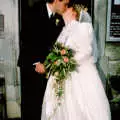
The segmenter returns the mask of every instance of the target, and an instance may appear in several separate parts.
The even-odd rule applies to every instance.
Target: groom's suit
[[[45,3],[41,3],[39,2],[35,4],[31,10],[30,13],[27,18],[26,18],[21,22],[23,22],[22,27],[20,39],[20,53],[18,61],[18,66],[20,66],[21,74],[21,110],[22,120],[40,120],[40,115],[42,102],[44,93],[46,86],[47,80],[46,80],[44,75],[38,74],[35,70],[33,66],[34,63],[39,62],[43,63],[45,59],[48,54],[50,49],[53,45],[57,38],[64,24],[63,21],[59,15],[55,15],[62,21],[58,24],[58,26],[55,25],[54,20],[50,20],[50,19],[48,16],[48,12]]]

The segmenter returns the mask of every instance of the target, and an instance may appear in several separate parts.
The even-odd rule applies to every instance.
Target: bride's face
[[[77,18],[77,13],[71,6],[70,8],[66,8],[68,9],[63,13],[63,18],[66,24],[67,23],[68,23],[72,21],[72,20],[76,20]]]

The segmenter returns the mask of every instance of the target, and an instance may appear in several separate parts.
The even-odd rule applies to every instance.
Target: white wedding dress
[[[72,22],[64,27],[63,30],[58,38],[58,41],[71,48],[76,52],[74,57],[76,60],[78,64],[77,71],[72,72],[70,77],[65,81],[65,89],[64,96],[62,100],[62,104],[58,107],[54,89],[54,77],[52,76],[49,78],[46,89],[42,108],[42,115],[41,120],[111,120],[111,116],[109,104],[108,100],[106,96],[104,88],[95,65],[94,64],[94,60],[92,54],[92,47],[93,31],[92,24],[90,23],[81,23],[77,21],[72,21]]]

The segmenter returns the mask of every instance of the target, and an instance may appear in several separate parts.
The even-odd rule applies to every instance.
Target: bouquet
[[[76,69],[76,64],[77,66],[76,62],[73,57],[74,53],[74,51],[68,47],[64,46],[62,43],[56,42],[53,47],[53,49],[51,49],[51,51],[47,57],[44,63],[44,64],[46,68],[46,71],[48,78],[50,74],[51,75],[55,77],[55,92],[58,99],[59,99],[63,96],[64,90],[64,83],[67,78],[70,74],[70,73]]]

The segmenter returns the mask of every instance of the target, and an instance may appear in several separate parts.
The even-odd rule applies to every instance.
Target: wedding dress
[[[92,24],[87,22],[83,22],[73,21],[72,22],[65,26],[62,31],[59,37],[58,38],[58,42],[62,43],[66,46],[68,46],[74,50],[75,52],[74,58],[77,62],[78,63],[77,70],[71,73],[71,76],[66,80],[65,81],[65,86],[64,97],[63,97],[61,105],[58,105],[57,102],[54,89],[54,77],[52,76],[49,78],[46,89],[42,108],[42,115],[41,120],[111,120],[111,116],[109,104],[103,85],[95,65],[94,64],[94,59],[92,53],[92,49],[93,31]]]

